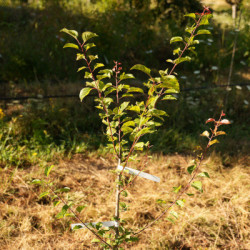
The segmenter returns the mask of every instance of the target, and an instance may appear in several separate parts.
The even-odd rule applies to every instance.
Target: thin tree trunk
[[[121,177],[120,173],[117,173],[117,177],[116,192],[116,201],[115,216],[115,220],[117,223],[116,227],[115,228],[115,238],[118,238],[119,234],[119,227],[118,229],[119,225],[120,215],[119,210],[120,194],[120,185]],[[118,161],[118,167],[120,164],[120,158]]]

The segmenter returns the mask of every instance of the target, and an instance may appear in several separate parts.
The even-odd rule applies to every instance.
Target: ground
[[[249,157],[243,157],[230,161],[234,164],[230,167],[223,165],[222,157],[212,153],[204,163],[202,170],[208,171],[210,178],[203,179],[204,189],[204,194],[191,190],[195,193],[194,197],[184,197],[186,201],[185,207],[181,209],[174,206],[173,210],[179,212],[179,219],[173,224],[167,220],[167,216],[140,235],[140,241],[125,249],[250,249],[248,210],[249,168],[248,170]],[[1,168],[0,191],[0,249],[97,249],[90,242],[94,237],[88,230],[79,230],[73,233],[70,229],[70,223],[78,221],[73,218],[56,219],[55,215],[60,211],[60,205],[54,209],[52,200],[45,198],[39,199],[39,195],[43,190],[38,186],[29,184],[32,179],[39,178],[44,178],[44,169],[38,166],[33,166],[25,169],[11,168]],[[115,162],[110,156],[84,155],[75,155],[70,159],[59,160],[51,174],[50,178],[57,188],[66,186],[71,188],[70,197],[82,205],[88,205],[79,215],[83,221],[90,222],[110,220],[114,213],[115,204],[114,199],[115,195],[114,176],[110,170],[115,170]],[[161,183],[156,183],[143,179],[138,179],[128,190],[128,197],[122,199],[129,205],[129,210],[120,214],[126,221],[125,227],[130,227],[135,230],[145,225],[158,215],[165,206],[173,200],[176,194],[171,191],[173,187],[187,182],[189,176],[186,170],[193,156],[172,155],[167,156],[159,155],[154,155],[144,171],[161,178]],[[165,200],[167,204],[155,202],[159,199]]]

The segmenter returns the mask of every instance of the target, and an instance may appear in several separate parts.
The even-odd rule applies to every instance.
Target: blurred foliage
[[[182,16],[188,12],[200,12],[201,6],[198,0],[188,1],[146,0],[142,1],[132,0],[109,1],[98,0],[94,1],[64,0],[41,0],[37,1],[29,1],[29,5],[22,1],[4,1],[10,4],[0,5],[0,80],[5,82],[12,81],[18,82],[23,81],[41,81],[45,80],[60,81],[74,81],[82,79],[75,71],[76,65],[70,63],[72,55],[69,51],[62,53],[65,36],[58,31],[63,27],[73,28],[82,31],[91,30],[99,35],[98,47],[101,60],[109,66],[115,60],[119,59],[125,67],[130,68],[134,64],[142,62],[149,67],[157,69],[166,67],[165,59],[170,56],[170,49],[169,38],[176,35],[183,34],[184,23],[189,21]],[[215,22],[212,28],[214,38],[201,38],[201,42],[211,45],[209,49],[205,46],[200,46],[196,52],[203,56],[195,58],[195,64],[185,66],[185,69],[208,69],[215,65],[222,69],[228,67],[235,34],[231,27],[223,27]],[[249,65],[249,42],[250,38],[249,25],[246,24],[239,32],[235,65],[244,66]]]
[[[184,21],[183,12],[200,12],[200,4],[196,5],[197,1],[171,1],[101,0],[82,1],[78,0],[43,0],[24,2],[8,0],[0,2],[0,81],[9,83],[6,91],[2,90],[1,95],[20,95],[24,93],[18,87],[23,81],[32,96],[35,92],[36,86],[28,83],[38,81],[43,82],[42,94],[54,94],[46,91],[46,81],[51,83],[77,81],[83,79],[80,73],[76,73],[77,66],[72,57],[71,51],[62,48],[65,43],[65,36],[59,32],[61,28],[66,27],[82,31],[91,30],[99,35],[96,44],[101,61],[110,65],[116,60],[122,61],[124,70],[137,63],[142,63],[153,69],[166,68],[165,60],[171,56],[170,52],[174,48],[169,43],[169,38],[173,36],[183,34]],[[102,132],[96,132],[101,125],[97,112],[85,108],[92,101],[90,97],[83,105],[78,101],[56,100],[48,102],[36,102],[32,100],[21,103],[22,108],[15,112],[10,112],[12,105],[16,108],[16,103],[9,103],[5,108],[1,103],[0,116],[0,165],[28,166],[32,164],[55,160],[60,156],[100,149],[100,153],[105,152],[105,140]],[[224,109],[229,119],[233,122],[227,130],[230,135],[223,139],[223,143],[217,146],[217,150],[233,155],[240,153],[247,153],[249,148],[249,89],[245,87],[235,87],[229,92],[222,89],[182,92],[179,98],[178,104],[169,104],[166,111],[170,116],[167,122],[169,130],[163,127],[151,140],[154,146],[152,150],[165,153],[174,152],[191,152],[199,142],[199,133],[205,130],[204,123],[208,117],[216,117],[214,113]],[[181,89],[199,86],[208,87],[215,83],[223,84],[227,81],[222,76],[228,73],[235,34],[239,32],[237,40],[237,50],[235,56],[235,70],[246,70],[250,64],[250,31],[249,23],[250,13],[243,0],[242,11],[242,23],[240,31],[234,30],[232,23],[230,9],[215,13],[219,19],[220,15],[224,22],[213,21],[213,25],[210,27],[213,37],[200,36],[200,42],[208,45],[198,46],[197,51],[198,56],[194,56],[194,63],[181,65],[178,71],[184,72],[181,77]],[[55,94],[70,92],[59,86]],[[227,94],[228,98],[227,108],[223,105]],[[242,82],[241,78],[236,74],[236,82]]]
[[[29,100],[20,104],[20,109],[15,111],[13,107],[17,104],[9,105],[5,108],[1,109],[0,130],[0,165],[5,166],[11,165],[25,167],[38,163],[43,164],[49,161],[55,161],[64,156],[70,156],[75,153],[84,153],[88,154],[94,150],[97,154],[106,154],[106,143],[105,130],[93,105],[93,97],[87,97],[84,103],[80,103],[78,99],[41,101]],[[201,141],[200,136],[201,132],[208,129],[204,122],[210,117],[218,117],[221,110],[223,109],[232,123],[225,131],[228,135],[217,145],[216,150],[226,156],[234,156],[248,154],[249,148],[250,129],[248,125],[250,121],[249,107],[247,101],[249,94],[249,90],[246,86],[241,89],[234,88],[228,94],[228,105],[226,111],[223,102],[226,94],[223,89],[214,89],[190,92],[183,92],[179,94],[178,102],[165,104],[159,103],[160,108],[164,109],[169,115],[164,125],[154,134],[150,138],[144,137],[145,141],[150,140],[153,146],[152,152],[165,153],[192,153],[196,146],[200,145]]]

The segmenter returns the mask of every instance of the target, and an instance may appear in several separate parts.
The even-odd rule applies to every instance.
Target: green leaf
[[[179,55],[180,51],[181,53],[181,48],[180,47],[174,50],[173,51],[173,55]]]
[[[61,192],[69,192],[70,190],[70,188],[68,187],[64,187],[59,189],[58,189],[55,191],[56,193]]]
[[[76,208],[77,212],[81,213],[81,211],[87,206],[85,205],[81,205],[83,206],[79,206]]]
[[[189,42],[189,46],[196,45],[194,44],[199,44],[201,42],[198,40],[193,40]]]
[[[125,72],[123,72],[120,76],[120,81],[127,79],[133,79],[136,78],[132,75],[134,74],[125,74]]]
[[[106,96],[115,91],[116,91],[116,88],[112,87],[109,87],[108,90],[106,90],[104,94],[106,95],[104,96]]]
[[[113,71],[109,69],[102,69],[104,70],[100,70],[99,72],[101,75],[101,73],[105,74],[109,74],[112,75],[113,73]]]
[[[119,204],[121,208],[125,209],[127,206],[124,202],[120,202]]]
[[[189,13],[183,16],[188,17],[189,17],[195,20],[196,20],[196,16],[195,13]]]
[[[149,134],[155,132],[155,130],[151,129],[147,127],[140,130],[140,131],[136,133],[135,137],[137,137],[137,138],[141,136],[142,135]]]
[[[154,85],[153,85],[149,88],[148,93],[148,95],[151,96],[153,96],[153,94],[155,91],[157,87]]]
[[[81,101],[89,94],[92,89],[93,88],[85,87],[87,88],[83,88],[80,92],[79,96]]]
[[[133,121],[128,121],[124,123],[123,126],[125,127],[130,126],[134,127],[135,126],[135,122]]]
[[[94,43],[89,43],[85,45],[84,46],[85,50],[87,51],[92,48],[96,46]]]
[[[91,89],[96,87],[96,82],[95,81],[89,82],[87,80],[86,85],[87,86],[91,87]]]
[[[184,203],[183,200],[177,200],[176,203],[178,206],[183,207],[184,207]]]
[[[171,216],[172,214],[177,220],[178,218],[178,213],[172,210],[173,211],[170,211]]]
[[[77,40],[78,34],[78,32],[74,30],[69,30],[66,28],[64,28],[59,31],[62,32],[66,33],[71,36],[75,39]]]
[[[94,70],[98,68],[106,66],[102,63],[96,63],[94,67]]]
[[[144,143],[145,142],[140,142],[136,143],[136,144],[134,148],[136,150],[138,150],[143,151]]]
[[[86,71],[84,77],[86,79],[92,79],[92,74],[90,72]]]
[[[97,34],[92,32],[87,31],[82,33],[82,38],[84,43],[90,39],[94,37],[95,37],[99,36]]]
[[[120,106],[120,112],[122,112],[128,107],[129,103],[130,102],[123,102]]]
[[[212,14],[207,14],[209,15],[204,15],[201,20],[200,25],[209,25],[209,20],[212,16]]]
[[[162,117],[160,116],[168,116],[168,115],[165,111],[156,109],[150,109],[148,112],[152,115],[157,117],[160,118]]]
[[[126,93],[122,95],[123,98],[130,97],[134,97],[133,94],[129,93]]]
[[[150,76],[150,74],[151,70],[145,66],[141,64],[137,64],[133,66],[130,70],[135,70],[133,69],[141,71]]]
[[[121,130],[124,134],[124,135],[132,132],[134,130],[130,127],[124,127],[124,125],[121,129]]]
[[[156,203],[161,204],[166,204],[166,201],[165,201],[161,199],[157,199],[156,202]]]
[[[78,45],[71,43],[66,43],[63,48],[73,48],[79,50],[79,49]]]
[[[111,77],[113,73],[113,71],[108,69],[102,69],[104,70],[100,70],[99,73],[99,74],[103,74],[101,75],[97,75],[97,79],[100,80],[104,79],[105,78],[111,78]]]
[[[152,96],[154,97],[150,97],[148,100],[148,104],[149,108],[154,108],[156,103],[159,98],[159,96]]]
[[[80,53],[77,53],[76,61],[77,60],[79,60],[84,59],[84,55]]]
[[[77,225],[75,226],[74,226],[73,230],[77,230],[83,228],[83,226],[81,225]]]
[[[105,89],[105,83],[102,81],[98,81],[97,84],[98,84],[98,88],[101,90],[103,90],[104,87]]]
[[[61,201],[59,199],[58,201],[54,201],[53,203],[54,207],[55,207],[61,203]]]
[[[177,98],[171,95],[166,95],[161,99],[164,100],[177,100]]]
[[[197,35],[200,35],[205,34],[209,35],[212,33],[208,30],[204,29],[200,30],[197,32]]]
[[[218,143],[220,142],[216,139],[213,140],[209,142],[209,146],[211,146],[216,143]]]
[[[196,165],[191,165],[193,166],[189,166],[187,169],[187,172],[190,174],[192,174],[196,167]]]
[[[178,193],[180,190],[182,186],[183,185],[181,185],[177,187],[173,187],[173,191],[174,193]]]
[[[59,212],[56,216],[57,219],[63,218],[65,215],[67,211],[70,206],[68,205],[64,205],[61,210],[61,212]]]
[[[193,27],[186,27],[185,30],[187,32],[191,34],[192,34],[193,30],[194,32],[195,26],[191,26]]]
[[[174,59],[174,63],[178,65],[179,64],[186,61],[190,62],[191,61],[191,57],[187,56],[183,57],[181,57],[175,60]]]
[[[206,172],[201,172],[203,173],[199,173],[197,176],[201,177],[205,177],[210,178],[209,174]]]
[[[42,193],[39,195],[39,198],[45,197],[45,196],[49,195],[49,192],[47,191]]]
[[[179,36],[175,36],[177,37],[172,37],[170,41],[170,44],[177,42],[182,42],[183,40],[183,38]]]
[[[55,165],[51,165],[51,166],[45,168],[45,175],[48,177],[51,171],[54,166]]]
[[[113,101],[113,99],[108,97],[104,98],[103,97],[103,101],[104,105],[105,105],[109,106]]]
[[[175,222],[171,217],[167,217],[167,220],[174,224],[175,224]]]
[[[190,193],[185,193],[189,196],[194,196],[194,194]]]
[[[115,128],[111,128],[111,130],[108,126],[107,128],[106,132],[107,130],[106,134],[109,136],[111,136],[111,133],[113,136],[116,132],[116,129]],[[113,137],[114,139],[114,136]]]
[[[131,111],[134,111],[138,113],[140,113],[140,107],[136,105],[134,106],[129,107],[130,112]]]
[[[112,83],[108,83],[104,85],[105,86],[100,89],[103,91],[104,91],[108,88],[112,86]]]
[[[203,192],[202,185],[201,181],[196,181],[192,182],[191,186],[200,191],[201,192]]]
[[[168,59],[165,61],[173,64],[174,64],[174,60],[170,59]]]
[[[128,93],[133,92],[137,92],[144,93],[144,91],[140,88],[134,87],[130,87],[132,88],[128,89],[127,93],[128,91]]]
[[[93,243],[99,243],[101,241],[99,239],[95,238],[90,242]]]
[[[100,75],[97,75],[97,78],[99,81],[106,78],[111,78],[111,75],[109,74],[104,74]]]
[[[88,67],[85,66],[78,68],[77,72],[78,72],[87,68]]]
[[[103,229],[99,230],[98,229],[98,234],[103,237],[105,236],[103,235],[107,232]]]
[[[33,179],[35,180],[32,180],[31,184],[41,184],[42,182],[42,181],[38,179]]]
[[[127,197],[128,195],[127,191],[122,191],[121,194],[122,196]]]
[[[161,79],[162,83],[156,86],[159,88],[168,88],[173,89],[179,92],[180,89],[178,80],[177,79],[174,75],[170,75],[166,76],[162,76]]]
[[[90,55],[88,56],[90,60],[90,62],[91,62],[96,59],[98,59],[98,55]]]

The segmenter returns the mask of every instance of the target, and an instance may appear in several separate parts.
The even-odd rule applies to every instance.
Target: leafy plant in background
[[[178,217],[178,213],[171,208],[175,205],[183,207],[185,203],[184,195],[193,196],[187,190],[192,187],[203,193],[201,178],[210,176],[207,172],[202,172],[201,168],[202,162],[209,148],[214,144],[220,142],[215,138],[226,133],[219,130],[219,126],[229,124],[229,121],[222,118],[226,115],[222,111],[218,120],[211,118],[206,121],[206,123],[212,122],[214,125],[210,132],[204,131],[201,135],[208,138],[208,142],[205,148],[200,151],[192,166],[187,167],[187,171],[191,176],[189,181],[185,184],[172,188],[176,196],[173,202],[162,211],[158,217],[142,228],[136,231],[124,227],[124,223],[119,212],[128,210],[128,206],[124,201],[122,197],[128,197],[127,190],[147,166],[148,152],[151,146],[150,142],[143,140],[145,135],[155,133],[158,127],[163,125],[165,118],[168,114],[157,107],[157,102],[176,100],[175,94],[178,94],[180,89],[175,70],[178,65],[186,61],[191,61],[191,57],[185,54],[191,52],[195,53],[195,47],[200,41],[196,39],[198,35],[210,34],[209,30],[202,28],[209,24],[209,20],[212,16],[208,8],[205,6],[203,12],[187,14],[186,16],[194,20],[193,25],[186,28],[186,33],[189,35],[183,37],[179,36],[171,38],[170,44],[180,44],[173,52],[175,59],[166,60],[173,65],[170,69],[160,70],[158,76],[153,76],[150,69],[140,63],[135,65],[130,69],[143,72],[147,76],[148,80],[143,83],[143,87],[136,86],[128,84],[126,80],[130,80],[135,78],[133,74],[123,72],[121,63],[115,60],[113,69],[107,69],[104,64],[97,62],[98,56],[91,54],[91,48],[95,47],[94,43],[89,41],[93,38],[97,37],[97,33],[87,32],[82,33],[82,41],[79,40],[77,31],[65,29],[60,30],[73,37],[76,43],[69,43],[65,44],[64,48],[72,48],[77,50],[76,60],[83,61],[84,65],[79,68],[78,71],[85,71],[84,77],[86,80],[86,87],[80,91],[80,97],[81,101],[91,94],[96,94],[96,108],[100,110],[99,116],[106,127],[106,134],[108,141],[107,147],[117,160],[117,169],[113,172],[116,176],[116,205],[113,220],[113,224],[107,228],[100,222],[96,224],[86,223],[81,220],[79,213],[86,207],[75,203],[71,200],[67,201],[57,194],[70,191],[68,187],[62,188],[54,191],[52,182],[48,180],[41,180],[35,179],[31,183],[44,185],[45,190],[39,197],[51,195],[55,206],[62,202],[63,204],[61,211],[56,217],[61,218],[65,216],[73,216],[82,224],[74,227],[74,229],[85,227],[93,233],[96,237],[92,242],[100,242],[103,248],[108,248],[117,249],[123,244],[133,242],[138,240],[137,235],[153,225],[157,221],[170,211],[169,221],[174,222]],[[135,175],[128,179],[126,167],[133,161],[140,162],[141,166]],[[141,151],[146,151],[146,159],[138,160],[137,155]],[[45,168],[45,175],[48,177],[53,166]],[[73,206],[77,206],[75,211]],[[199,176],[198,180],[194,179]]]

